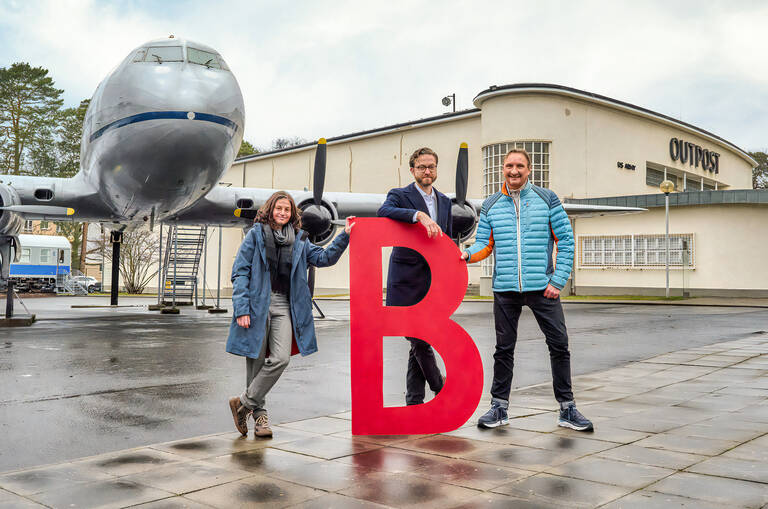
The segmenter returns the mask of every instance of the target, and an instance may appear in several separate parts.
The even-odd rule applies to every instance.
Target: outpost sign
[[[703,170],[719,174],[719,160],[720,154],[703,148],[690,142],[685,142],[683,139],[671,138],[669,145],[670,156],[674,162],[679,159],[681,163],[691,165],[698,168],[700,163]]]

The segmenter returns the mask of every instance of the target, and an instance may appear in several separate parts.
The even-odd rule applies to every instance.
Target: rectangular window
[[[52,257],[52,249],[42,248],[40,251],[40,262],[41,264],[45,264],[52,263],[53,258]]]
[[[221,69],[217,56],[213,53],[189,47],[187,48],[188,60],[191,63],[205,66],[209,68]]]
[[[525,149],[531,159],[531,172],[529,179],[532,183],[544,188],[549,188],[550,156],[550,141],[511,141],[487,146],[482,148],[483,166],[483,195],[484,199],[500,190],[504,180],[502,171],[504,158],[508,151],[514,149]],[[493,254],[481,262],[484,276],[491,276],[493,271]]]
[[[579,268],[660,268],[666,266],[666,246],[664,234],[655,234],[649,235],[619,235],[615,236],[597,235],[583,235],[578,237],[579,259]],[[695,268],[694,258],[695,254],[694,241],[694,234],[670,234],[669,239],[669,262],[671,268]]]
[[[43,230],[47,230],[49,227],[49,221],[41,221],[40,224],[40,229]]]
[[[31,220],[26,220],[24,224],[24,231],[27,232],[32,232],[33,230],[33,221]]]
[[[654,187],[658,189],[660,185],[664,180],[664,171],[658,170],[652,168],[646,167],[646,184]],[[673,175],[668,172],[666,178],[674,184],[674,189],[677,190],[678,188],[678,176]]]
[[[29,263],[30,261],[30,249],[28,248],[22,248],[21,254],[20,257],[20,263]]]
[[[151,47],[147,48],[147,53],[145,57],[145,61],[158,63],[175,62],[179,62],[183,61],[182,46],[158,46],[156,47]]]

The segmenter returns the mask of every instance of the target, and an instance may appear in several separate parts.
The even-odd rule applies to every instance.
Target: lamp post
[[[668,180],[664,180],[660,185],[660,189],[665,195],[665,221],[666,225],[665,232],[665,246],[666,254],[665,258],[666,274],[666,283],[665,296],[668,300],[670,296],[669,283],[669,208],[669,195],[674,189],[674,183]]]

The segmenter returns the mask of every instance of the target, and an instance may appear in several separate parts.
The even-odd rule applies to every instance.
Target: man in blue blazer
[[[451,200],[432,187],[437,177],[438,155],[426,146],[413,152],[409,160],[410,170],[416,182],[405,187],[392,189],[376,215],[408,223],[420,223],[426,229],[429,239],[445,234],[451,237],[452,231]],[[426,260],[414,250],[402,247],[394,247],[390,259],[387,284],[386,306],[407,306],[416,304],[427,294],[431,280],[431,274]],[[441,390],[445,379],[438,368],[432,346],[420,339],[407,337],[411,344],[406,377],[406,405],[423,404],[425,395],[425,381],[436,395]]]

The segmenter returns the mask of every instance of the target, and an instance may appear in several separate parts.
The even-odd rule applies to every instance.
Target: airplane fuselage
[[[184,40],[171,38],[148,42],[133,51],[99,85],[91,101],[85,117],[81,150],[82,179],[94,188],[118,222],[137,222],[151,218],[161,221],[192,205],[212,189],[232,163],[242,141],[244,122],[243,100],[237,81],[216,51],[204,45]]]

